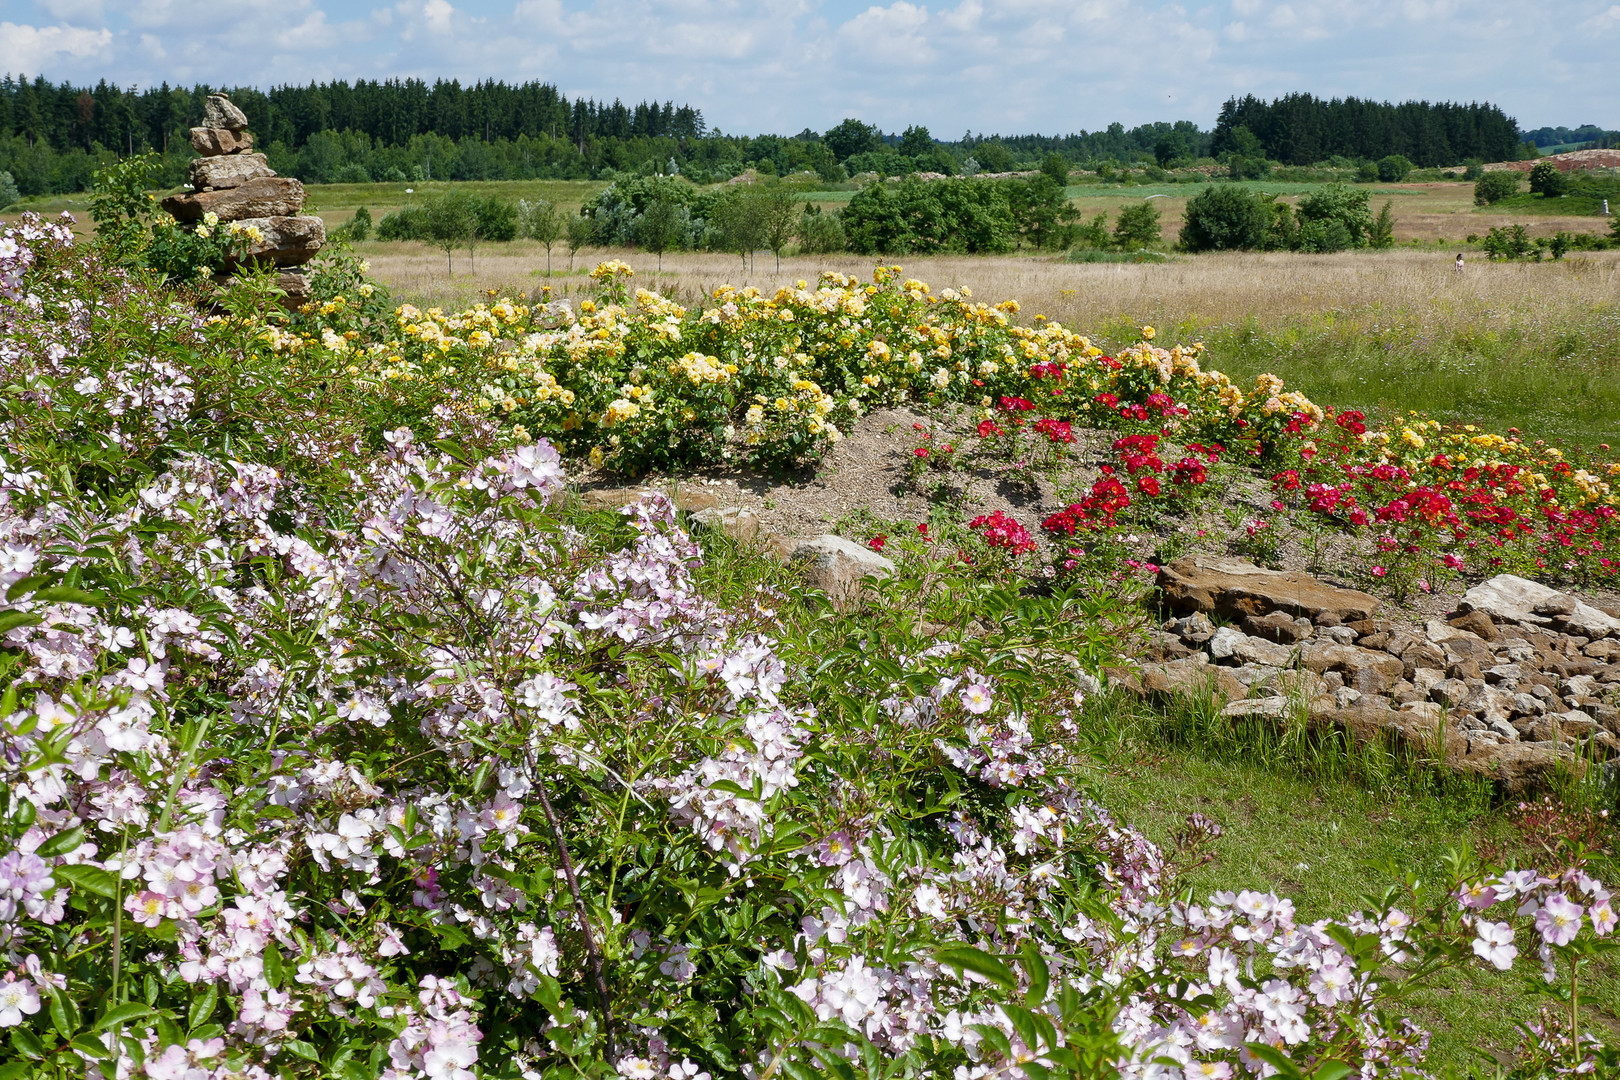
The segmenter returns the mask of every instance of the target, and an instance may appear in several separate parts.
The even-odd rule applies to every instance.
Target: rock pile
[[[1620,756],[1620,617],[1526,579],[1503,574],[1469,590],[1452,616],[1417,626],[1376,618],[1377,598],[1301,574],[1265,570],[1239,560],[1192,555],[1160,570],[1160,601],[1175,615],[1150,635],[1150,661],[1137,670],[1115,672],[1115,681],[1144,696],[1213,692],[1223,698],[1226,716],[1279,717],[1301,712],[1312,726],[1332,725],[1364,739],[1389,735],[1440,756],[1454,768],[1498,779],[1512,791],[1535,786],[1554,768]]]
[[[211,213],[220,222],[255,228],[259,238],[249,242],[239,262],[279,267],[277,283],[287,294],[287,303],[295,307],[308,297],[307,278],[297,269],[314,257],[327,239],[322,218],[301,214],[306,195],[299,180],[279,177],[267,166],[265,154],[252,152],[253,140],[244,114],[223,94],[213,94],[206,98],[204,126],[191,128],[190,141],[200,157],[190,163],[188,180],[193,191],[166,197],[161,206],[181,223],[199,222]]]

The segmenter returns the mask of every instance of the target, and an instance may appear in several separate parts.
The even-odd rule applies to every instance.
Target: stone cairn
[[[299,180],[279,177],[267,166],[265,154],[252,152],[253,140],[244,114],[223,94],[215,93],[206,98],[204,126],[190,129],[190,142],[200,157],[190,163],[188,178],[192,191],[166,197],[160,205],[181,223],[199,222],[210,212],[221,222],[256,228],[260,238],[248,243],[244,253],[215,279],[223,285],[231,280],[230,270],[241,263],[278,267],[277,284],[287,295],[286,304],[296,307],[308,298],[307,278],[298,268],[313,258],[326,241],[325,228],[321,217],[301,214],[306,194]]]

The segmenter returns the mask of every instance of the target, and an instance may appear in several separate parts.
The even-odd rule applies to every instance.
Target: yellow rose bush
[[[1408,414],[1379,429],[1358,412],[1324,408],[1268,373],[1246,387],[1207,365],[1202,344],[1161,346],[1154,327],[1142,326],[1139,341],[1110,355],[1085,335],[1041,318],[1019,324],[1017,302],[978,303],[967,289],[937,291],[894,266],[878,266],[869,283],[834,272],[769,294],[722,285],[693,309],[632,284],[632,269],[614,261],[596,268],[597,298],[526,305],[505,298],[453,313],[406,304],[390,311],[353,270],[306,310],[299,330],[265,329],[266,347],[344,353],[346,370],[391,425],[429,414],[550,438],[565,452],[622,475],[724,462],[778,470],[813,464],[870,409],[897,405],[966,407],[978,415],[982,435],[1023,426],[1050,433],[1075,423],[1120,431],[1124,480],[1104,475],[1098,491],[1052,519],[1047,530],[1066,544],[1076,529],[1113,529],[1133,501],[1140,512],[1196,491],[1221,455],[1268,464],[1281,501],[1309,526],[1326,523],[1364,536],[1376,550],[1368,573],[1421,583],[1453,572],[1546,571],[1588,580],[1620,571],[1610,554],[1620,540],[1620,465],[1567,462],[1556,448]],[[1199,451],[1168,464],[1139,441],[1162,437]]]

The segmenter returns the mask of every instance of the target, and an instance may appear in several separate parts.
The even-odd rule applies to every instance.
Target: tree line
[[[1246,130],[1256,139],[1266,158],[1291,165],[1307,165],[1337,157],[1365,160],[1400,154],[1421,168],[1457,164],[1471,159],[1488,162],[1517,159],[1520,140],[1517,122],[1493,104],[1412,101],[1396,104],[1353,98],[1320,99],[1306,93],[1295,93],[1267,102],[1251,95],[1227,100],[1221,108],[1212,139],[1212,152],[1217,156],[1237,148]]]

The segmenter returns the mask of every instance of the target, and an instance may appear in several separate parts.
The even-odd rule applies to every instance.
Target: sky
[[[1390,100],[1485,100],[1498,104],[1524,128],[1590,123],[1620,129],[1620,4],[1605,0],[1233,0],[1211,4],[1099,0],[969,0],[872,4],[842,0],[189,0],[0,0],[0,71],[75,83],[273,85],[314,80],[400,77],[552,81],[568,96],[689,103],[729,134],[823,130],[852,115],[892,132],[920,123],[941,139],[965,132],[1057,134],[1160,120],[1191,120],[1208,129],[1227,97],[1249,93],[1268,98],[1295,91]]]

